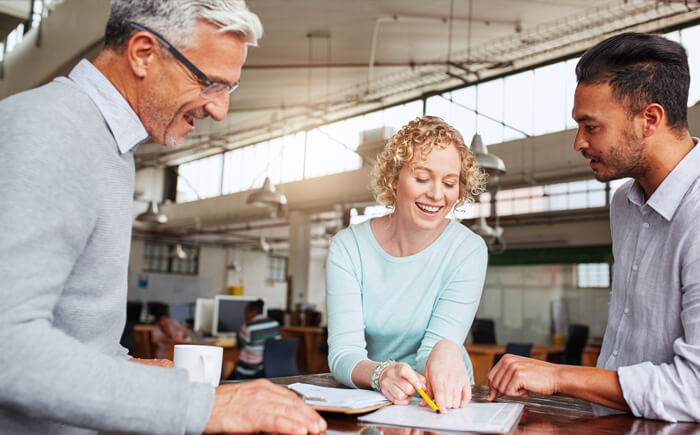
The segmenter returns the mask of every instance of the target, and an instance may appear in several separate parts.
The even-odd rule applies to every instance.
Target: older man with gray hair
[[[201,383],[190,383],[186,371],[166,368],[170,362],[130,360],[119,340],[124,324],[134,181],[134,149],[149,138],[168,146],[179,145],[194,126],[194,120],[209,116],[220,121],[228,112],[229,94],[237,88],[248,45],[255,45],[262,34],[261,21],[239,0],[113,0],[106,32],[105,47],[93,63],[83,60],[67,75],[40,87],[0,101],[0,190],[0,343],[0,433],[69,434],[108,430],[145,433],[279,432],[300,434],[325,431],[325,421],[291,392],[264,380],[214,387]]]

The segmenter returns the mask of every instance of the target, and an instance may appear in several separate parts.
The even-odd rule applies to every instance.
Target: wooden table
[[[488,385],[488,373],[495,363],[496,357],[504,354],[506,345],[500,344],[469,344],[465,346],[470,357],[472,364],[475,384],[482,385]],[[532,358],[545,361],[549,360],[553,355],[562,353],[564,350],[564,346],[542,345],[535,345],[532,346],[531,355]]]
[[[629,414],[620,414],[604,416],[596,416],[590,403],[581,400],[563,396],[549,396],[533,395],[528,398],[502,398],[498,401],[524,404],[525,409],[514,434],[584,434],[597,433],[614,434],[645,433],[652,434],[659,433],[688,434],[700,432],[700,424],[686,423],[668,423],[652,420],[638,419]],[[331,413],[322,413],[328,424],[329,430],[353,433],[395,435],[416,435],[431,434],[432,432],[412,428],[378,427],[357,422],[357,416]],[[335,387],[340,386],[329,373],[270,379],[273,382],[283,385],[299,382]],[[473,385],[472,392],[474,402],[485,402],[488,392],[488,386]]]
[[[281,328],[281,334],[282,338],[292,338],[296,337],[300,339],[297,356],[297,363],[300,371],[308,373],[320,373],[329,371],[327,359],[328,355],[321,353],[320,346],[323,340],[323,329],[320,327],[296,326],[287,326]]]

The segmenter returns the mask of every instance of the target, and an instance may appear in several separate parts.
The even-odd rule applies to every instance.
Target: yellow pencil
[[[436,405],[427,395],[419,385],[416,389],[416,390],[423,399],[431,408],[434,412],[440,412],[439,408]]]

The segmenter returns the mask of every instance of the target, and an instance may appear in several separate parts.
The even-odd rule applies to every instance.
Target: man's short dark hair
[[[688,128],[687,115],[687,107],[690,79],[686,50],[680,44],[658,35],[633,33],[624,33],[609,38],[597,44],[586,52],[575,67],[578,84],[610,84],[613,94],[626,108],[631,119],[649,104],[656,103],[662,106],[666,113],[668,125],[671,129],[679,132]]]
[[[153,315],[155,321],[157,322],[161,317],[165,316],[169,316],[169,307],[167,304],[160,302],[148,302],[148,310],[151,315]]]
[[[257,300],[249,302],[246,306],[246,309],[250,310],[255,313],[256,313],[256,315],[262,314],[264,307],[264,302],[261,298]]]

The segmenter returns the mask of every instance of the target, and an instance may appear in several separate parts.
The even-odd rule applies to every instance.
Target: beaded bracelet
[[[379,383],[379,379],[383,371],[390,365],[394,364],[396,362],[392,360],[386,360],[381,362],[380,362],[374,370],[370,380],[370,384],[372,388],[376,391],[380,391]]]

